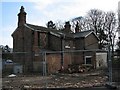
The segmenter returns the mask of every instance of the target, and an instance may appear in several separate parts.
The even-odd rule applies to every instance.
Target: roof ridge
[[[59,32],[59,30],[55,29],[53,29],[42,26],[35,25],[26,23],[26,27],[27,26],[32,29],[34,30],[43,31],[47,31],[47,32],[51,31],[55,32]]]
[[[28,23],[25,24],[35,26],[39,27],[43,27],[46,28],[48,27],[36,25]]]
[[[94,30],[85,30],[83,31],[79,31],[82,32],[89,32],[87,31],[91,32]]]

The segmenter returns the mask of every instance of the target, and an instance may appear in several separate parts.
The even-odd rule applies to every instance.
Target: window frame
[[[87,58],[91,58],[91,65],[92,63],[92,56],[85,56],[84,64],[88,64],[86,63],[87,59],[86,61]]]

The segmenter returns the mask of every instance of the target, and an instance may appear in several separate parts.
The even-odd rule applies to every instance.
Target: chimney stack
[[[21,6],[20,13],[18,15],[18,27],[24,25],[26,22],[26,11],[25,13],[24,8],[25,7]]]
[[[75,28],[75,33],[76,33],[80,32],[79,25],[78,21]]]
[[[70,32],[71,30],[71,26],[69,21],[67,22],[65,22],[65,27],[64,25],[65,31],[66,32]]]

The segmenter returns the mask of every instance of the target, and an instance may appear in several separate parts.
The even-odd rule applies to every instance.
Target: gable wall
[[[13,51],[15,52],[19,52],[17,51],[22,52],[23,52],[23,27],[19,28],[18,27],[13,35]],[[21,43],[21,44],[20,45],[20,43]]]
[[[33,39],[34,41],[33,36],[34,38],[33,34],[34,35],[32,30],[29,29],[25,27],[24,30],[24,44],[23,42],[24,48],[24,52],[27,52],[23,55],[25,56],[24,59],[25,67],[25,71],[32,71],[33,66],[32,68],[33,62],[32,62],[34,58],[34,56],[33,58],[34,54],[32,51],[33,51],[33,41],[34,43]]]
[[[32,30],[29,29],[25,27],[24,30],[24,39],[23,37],[24,41],[24,44],[23,42],[24,46],[24,51],[27,52],[31,52],[33,47],[33,41],[34,43],[33,39],[34,41],[33,36],[34,38],[33,34],[34,35]]]
[[[23,72],[29,71],[33,69],[31,69],[32,67],[32,62],[33,58],[32,47],[33,43],[32,45],[33,39],[32,41],[33,36],[32,35],[32,31],[27,28],[26,28],[23,26],[22,26],[18,28],[13,35],[13,50],[14,54],[13,55],[13,59],[15,63],[19,63],[19,64],[23,65],[24,69],[23,67]]]
[[[85,38],[85,49],[98,49],[98,39],[92,34],[91,34]]]
[[[13,56],[13,61],[16,63],[23,64],[24,58],[24,53],[20,53],[23,52],[24,52],[24,48],[23,41],[24,43],[23,37],[24,37],[23,33],[23,29],[25,28],[21,27],[19,28],[17,28],[15,32],[14,32],[12,36],[13,36],[13,53],[14,51]],[[16,52],[17,52],[17,53],[16,54]]]

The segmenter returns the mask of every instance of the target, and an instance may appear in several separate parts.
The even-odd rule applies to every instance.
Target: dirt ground
[[[53,74],[47,76],[35,75],[18,75],[15,77],[10,77],[6,76],[2,78],[2,87],[5,88],[14,88],[11,90],[19,90],[23,87],[27,87],[28,88],[32,87],[37,88],[37,87],[42,88],[68,88],[72,87],[73,88],[90,87],[97,86],[101,86],[105,85],[107,78],[103,72],[104,71],[93,71],[95,72],[91,71],[93,72],[81,73],[65,74],[61,73]]]

